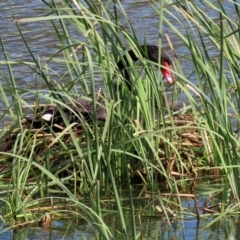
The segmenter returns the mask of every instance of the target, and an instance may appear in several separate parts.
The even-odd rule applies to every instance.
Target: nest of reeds
[[[194,185],[196,180],[199,175],[208,177],[208,179],[211,174],[213,180],[219,180],[219,170],[214,168],[212,171],[210,167],[215,167],[214,159],[211,154],[207,154],[206,148],[211,148],[211,140],[208,132],[199,129],[198,124],[193,114],[189,113],[184,114],[180,114],[174,115],[172,119],[166,119],[165,124],[164,131],[159,133],[171,142],[171,146],[170,148],[174,147],[177,151],[168,151],[169,142],[167,142],[160,138],[159,143],[158,154],[167,172],[169,177],[179,178],[194,179],[192,183]],[[137,169],[135,173],[137,177],[145,180],[146,173],[152,170],[152,166],[148,168]],[[157,173],[157,177],[160,182],[164,181],[165,177],[161,174]],[[150,163],[155,166],[154,162],[149,159]],[[156,166],[160,169],[162,168],[159,165]],[[203,170],[199,170],[200,166]]]
[[[32,157],[40,159],[39,163],[44,164],[44,154],[49,153],[52,168],[55,169],[54,166],[58,166],[56,170],[59,170],[59,166],[67,166],[67,165],[71,166],[69,158],[69,151],[74,152],[75,147],[73,143],[72,134],[74,135],[82,149],[86,148],[86,142],[85,131],[80,124],[74,124],[71,128],[71,134],[67,127],[63,126],[53,126],[60,131],[52,131],[52,127],[47,124],[38,129],[34,128],[30,121],[24,119],[21,124],[21,128],[10,128],[8,131],[2,132],[2,141],[0,147],[1,151],[28,156],[32,153]],[[211,156],[207,161],[204,144],[211,142],[207,133],[199,130],[198,125],[192,113],[175,115],[174,115],[170,122],[170,119],[166,119],[165,126],[174,126],[175,128],[170,129],[166,127],[164,131],[159,134],[164,134],[170,141],[172,145],[177,149],[178,154],[174,151],[170,154],[166,154],[166,147],[167,143],[160,138],[158,151],[160,159],[164,162],[164,165],[169,175],[176,177],[197,177],[197,166],[215,166]],[[2,168],[6,174],[9,169],[8,165],[11,161],[9,155],[1,156],[2,164]],[[149,169],[143,169],[141,164],[136,164],[133,171],[142,178]],[[215,175],[219,173],[215,172],[212,174]]]

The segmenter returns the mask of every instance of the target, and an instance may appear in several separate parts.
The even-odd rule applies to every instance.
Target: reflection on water
[[[155,240],[159,239],[164,240],[193,240],[200,239],[223,240],[227,239],[236,240],[238,239],[238,228],[239,217],[224,219],[215,223],[208,228],[204,229],[207,224],[213,220],[212,216],[208,216],[202,215],[199,223],[192,214],[196,211],[194,201],[189,199],[182,199],[182,206],[189,215],[185,214],[183,219],[180,218],[181,214],[177,212],[178,218],[172,219],[171,224],[159,213],[156,211],[153,217],[152,213],[153,203],[153,198],[139,198],[135,197],[135,209],[141,211],[140,218],[142,227],[140,228],[139,218],[136,217],[137,232],[142,231],[143,235],[143,239],[151,240]],[[66,215],[66,219],[57,219],[50,224],[50,228],[46,229],[42,229],[36,224],[10,232],[0,233],[0,239],[53,239],[51,240],[70,239],[75,240],[80,239],[95,240],[99,239],[95,232],[93,230],[91,224],[87,222],[84,218],[79,218],[72,216],[69,211],[61,211],[60,215],[62,216]],[[124,239],[120,236],[121,232],[118,216],[116,212],[112,213],[102,211],[103,219],[106,225],[112,230],[113,240]],[[129,209],[128,201],[122,200],[122,205],[125,209],[127,231],[129,232],[129,238],[132,234],[132,227],[131,218],[127,217],[128,213],[126,209]],[[198,200],[200,214],[202,214],[204,204],[209,195],[208,196],[202,192],[198,192],[201,196]],[[111,209],[117,209],[112,200],[111,202]],[[59,215],[56,209],[56,216]],[[218,187],[214,189],[218,192]],[[151,216],[149,216],[149,212],[151,212]]]

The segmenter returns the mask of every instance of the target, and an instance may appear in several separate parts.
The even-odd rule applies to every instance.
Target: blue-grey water
[[[7,66],[4,62],[4,53],[8,55],[9,60],[17,62],[12,67],[17,87],[21,89],[44,89],[45,84],[38,75],[27,66],[21,63],[21,61],[33,61],[19,34],[14,20],[30,17],[42,16],[46,14],[46,7],[41,0],[12,0],[8,1],[0,0],[0,36],[4,44],[5,52],[0,45],[0,82],[3,87],[5,83],[5,78],[9,76]],[[202,219],[198,227],[196,219],[191,218],[187,218],[175,225],[171,226],[165,226],[160,218],[148,218],[143,221],[143,225],[146,229],[144,238],[149,240],[154,239],[217,239],[221,240],[228,239],[239,239],[236,225],[229,220],[223,220],[220,224],[216,224],[208,229],[202,229],[201,227],[208,223],[210,219]],[[96,239],[90,225],[85,222],[77,223],[69,221],[69,222],[54,221],[50,231],[44,231],[37,227],[28,229],[19,233],[15,233],[8,231],[0,234],[0,239],[76,239],[82,239],[84,235],[86,239]],[[121,1],[132,25],[136,30],[139,42],[144,42],[146,36],[148,44],[158,44],[158,28],[159,20],[157,15],[151,6],[152,1],[140,0],[142,1],[126,0]],[[56,36],[54,36],[52,26],[49,22],[32,22],[30,23],[19,23],[19,26],[24,33],[24,36],[38,61],[43,62],[47,61],[53,54],[59,51],[60,45]],[[183,67],[186,74],[191,72],[192,63],[185,58],[189,53],[182,43],[167,26],[164,26],[164,32],[169,36],[180,61],[184,61]],[[50,73],[52,79],[56,81],[67,70],[60,64],[52,61],[49,66],[52,70]],[[201,5],[204,11],[208,11],[209,16],[216,19],[219,17],[217,13]],[[171,22],[180,30],[185,31],[183,27],[176,20]],[[0,111],[4,111],[6,107],[0,96]],[[169,45],[165,36],[163,36],[163,46],[168,47]],[[205,197],[199,199],[200,208],[202,207]],[[26,101],[35,101],[30,96],[26,96]],[[98,80],[97,87],[102,87],[101,79]],[[187,201],[186,206],[193,204],[192,201]],[[230,6],[228,10],[230,15],[233,10]],[[110,220],[115,220],[114,216],[109,216]],[[11,100],[10,94],[7,93],[10,102]],[[118,223],[112,226],[116,227]],[[229,1],[221,1],[224,3]],[[170,53],[173,59],[173,54]],[[194,81],[194,77],[191,81]]]

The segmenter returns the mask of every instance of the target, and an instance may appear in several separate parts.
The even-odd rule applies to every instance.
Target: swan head
[[[171,68],[170,64],[166,61],[162,61],[162,63],[163,67],[161,67],[161,71],[164,77],[167,81],[169,84],[173,84],[174,83],[171,72]]]

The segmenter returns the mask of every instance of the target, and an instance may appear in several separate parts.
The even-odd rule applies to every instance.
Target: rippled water
[[[0,10],[1,8],[0,21],[1,25],[0,30],[0,35],[4,43],[9,58],[20,62],[13,67],[13,71],[18,87],[24,89],[28,88],[32,89],[35,85],[38,88],[44,89],[45,86],[40,77],[35,75],[32,70],[28,67],[20,63],[21,60],[28,61],[32,61],[31,57],[18,33],[14,20],[23,18],[41,16],[46,15],[45,5],[39,0],[10,0],[12,1],[0,1]],[[160,220],[153,219],[144,222],[151,230],[145,238],[150,239],[226,239],[231,236],[235,239],[239,239],[233,233],[229,232],[226,233],[225,228],[221,225],[216,227],[216,233],[213,228],[208,231],[204,230],[200,231],[195,220],[191,219],[185,221],[177,226],[177,228],[171,227],[167,230],[163,230],[163,226]],[[143,42],[146,36],[148,44],[158,44],[158,25],[159,23],[158,16],[154,11],[148,1],[122,0],[122,4],[125,9],[130,21],[137,32],[139,42]],[[19,24],[34,54],[38,57],[39,61],[44,62],[55,53],[59,50],[60,46],[56,37],[52,34],[53,30],[50,23],[42,22],[29,23]],[[183,57],[189,54],[187,50],[181,42],[167,26],[164,26],[164,32],[169,35],[177,54],[183,63],[185,73],[191,72],[192,63]],[[85,231],[80,229],[75,228],[65,239],[80,239],[82,234],[86,235],[86,239],[95,239],[93,234],[85,230],[90,226],[83,224]],[[53,238],[49,238],[49,234],[41,230],[31,229],[26,235],[26,239],[35,239],[39,236],[48,239],[62,239],[64,233],[60,231],[60,235]],[[51,73],[53,79],[58,80],[58,74],[62,74],[66,71],[61,64],[53,63],[50,67],[56,72]],[[208,12],[209,16],[216,20],[219,16],[215,12],[211,12],[207,8],[203,10]],[[55,222],[55,234],[60,225],[65,230],[67,225],[60,222]],[[0,236],[1,239],[12,239],[12,234],[8,232]],[[7,75],[8,71],[6,65],[0,64],[0,70]],[[3,51],[0,47],[0,61],[4,60]],[[0,111],[6,108],[0,99],[0,101]],[[165,37],[163,39],[163,46],[169,46]],[[225,8],[228,10],[230,16],[233,11],[230,6]],[[178,22],[172,20],[172,24],[178,27]],[[203,220],[200,225],[202,226],[209,220]],[[14,15],[11,13],[9,3],[10,2]],[[179,24],[179,30],[186,31]],[[100,79],[98,86],[101,86],[102,83]],[[4,86],[4,80],[0,79],[0,80]],[[218,54],[214,50],[212,54]],[[35,99],[29,99],[30,102]],[[148,226],[154,226],[152,229]],[[223,231],[225,234],[221,234]]]
[[[13,19],[19,19],[24,18],[41,16],[46,14],[45,6],[40,0],[28,1],[11,0],[11,7],[14,13],[14,16],[12,15],[8,1],[4,1],[0,2],[0,6],[1,10],[0,19],[3,27],[0,28],[0,34],[4,42],[9,59],[17,61],[32,61],[32,59],[18,32],[18,31]],[[122,4],[133,26],[136,30],[138,36],[139,42],[144,42],[144,38],[147,37],[147,42],[150,44],[158,44],[158,16],[154,11],[148,1],[122,1]],[[24,35],[31,49],[40,62],[43,63],[55,53],[57,53],[61,46],[58,44],[59,40],[52,34],[54,30],[49,22],[35,22],[31,23],[19,24],[20,28],[24,31]],[[19,63],[13,66],[13,73],[19,88],[38,89],[45,89],[45,84],[39,76],[35,74],[31,69],[23,64]],[[52,80],[59,81],[59,75],[62,75],[66,70],[63,65],[51,61],[49,68],[53,70],[50,73]],[[182,55],[187,54],[186,49],[179,45],[178,41],[172,32],[164,26],[164,30],[171,38],[172,42],[176,42],[176,48],[178,55]],[[1,65],[1,70],[8,75],[7,66]],[[97,88],[102,86],[102,79],[96,79],[96,81],[100,81],[96,84]],[[165,35],[163,38],[163,46],[168,46],[168,45]],[[0,101],[0,110],[6,108]],[[4,55],[0,54],[0,61],[4,59]],[[126,21],[120,19],[120,21],[127,25]],[[72,33],[77,37],[78,37],[77,33]],[[186,65],[186,70],[189,68],[187,63]],[[141,20],[139,22],[139,16],[141,16]],[[29,101],[33,100],[35,99],[29,99]]]
[[[19,61],[19,63],[13,66],[13,73],[19,88],[28,89],[45,89],[45,85],[40,76],[36,75],[30,68],[21,63],[22,60],[31,62],[32,59],[18,32],[14,19],[20,19],[30,17],[44,16],[47,12],[46,7],[40,0],[10,0],[11,8],[13,11],[13,15],[10,9],[9,1],[0,1],[0,7],[1,11],[0,18],[1,24],[0,35],[3,40],[9,59],[12,60]],[[136,31],[140,43],[144,43],[144,39],[146,36],[148,44],[158,44],[158,28],[159,22],[158,15],[151,6],[151,2],[142,0],[142,1],[127,0],[121,2],[131,23]],[[57,53],[60,48],[59,41],[53,34],[54,31],[50,22],[44,22],[20,23],[19,26],[24,32],[24,36],[35,56],[42,63],[46,62],[54,53]],[[163,26],[164,30],[164,34],[168,35],[183,66],[186,76],[191,73],[192,65],[191,61],[183,58],[189,54],[187,49],[173,32],[173,31],[166,26]],[[66,70],[62,64],[51,61],[49,67],[53,71],[50,71],[51,79],[58,82],[60,77]],[[213,19],[217,19],[218,17],[217,13],[208,9],[201,5],[201,9],[208,11],[208,13]],[[186,29],[175,20],[171,19],[172,24],[184,33]],[[8,74],[7,65],[0,64],[0,70],[3,71],[7,76]],[[168,48],[169,45],[165,36],[163,36],[162,45]],[[96,79],[96,87],[102,87],[102,79]],[[0,102],[0,110],[5,109],[4,103]],[[4,58],[3,54],[0,54],[0,61],[5,59]],[[121,22],[127,26],[126,21],[122,18]],[[74,36],[78,38],[78,33],[73,32]],[[192,75],[190,80],[194,82],[195,80]],[[226,8],[230,12],[234,10],[230,8]],[[219,54],[213,50],[212,54]],[[173,59],[173,54],[169,51],[169,52]],[[29,101],[35,101],[30,97]],[[207,47],[211,48],[211,44]],[[5,82],[1,78],[0,81]]]

